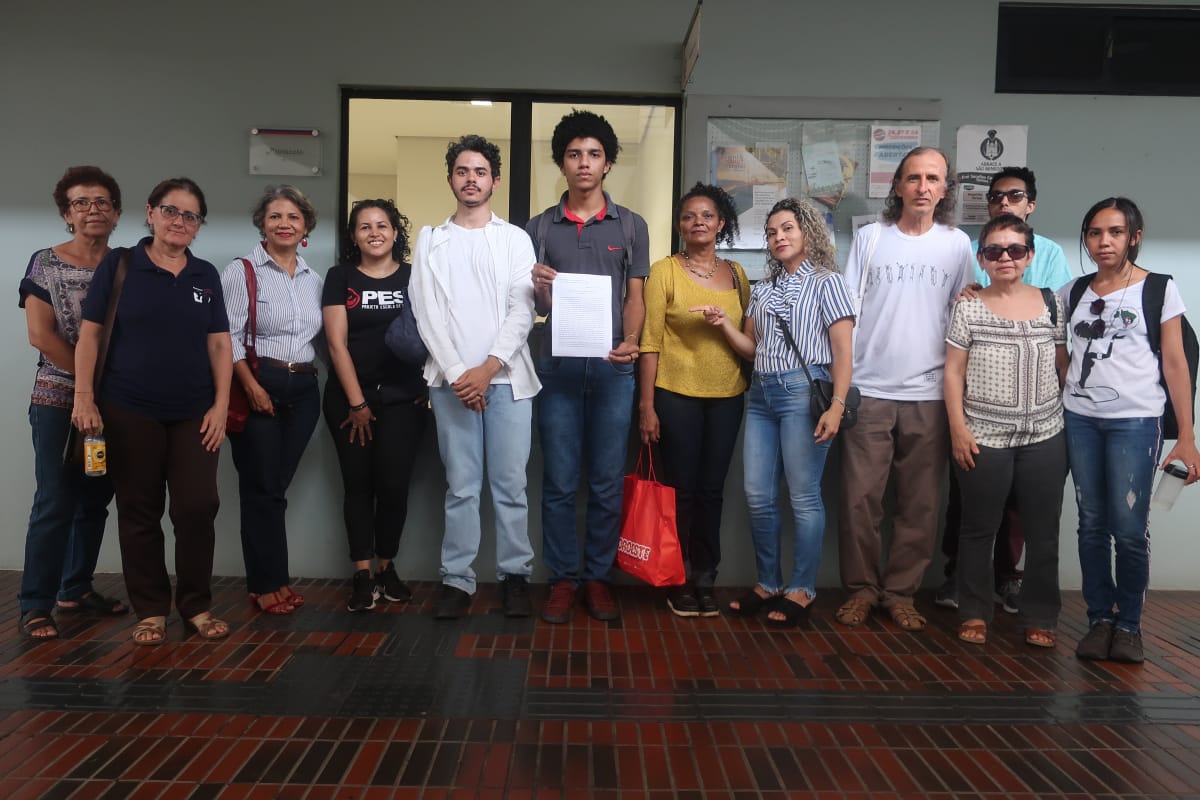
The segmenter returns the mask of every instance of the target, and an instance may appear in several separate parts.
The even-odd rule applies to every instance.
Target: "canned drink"
[[[92,477],[106,476],[106,444],[103,435],[99,434],[87,435],[84,440],[84,467],[85,475]]]

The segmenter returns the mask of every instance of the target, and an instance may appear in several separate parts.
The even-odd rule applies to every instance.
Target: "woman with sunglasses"
[[[20,305],[25,309],[29,339],[40,355],[29,411],[34,451],[35,497],[27,528],[24,569],[19,597],[21,634],[37,640],[57,638],[59,632],[50,611],[119,615],[127,612],[126,604],[95,591],[92,582],[113,489],[107,476],[86,477],[79,463],[64,464],[63,453],[69,431],[74,382],[74,351],[79,332],[81,304],[101,259],[109,252],[109,239],[121,215],[121,192],[115,179],[95,166],[78,166],[67,169],[52,193],[71,240],[34,253],[20,285]]]
[[[1061,295],[1067,301],[1078,281],[1089,281],[1069,319],[1072,351],[1063,400],[1071,471],[1076,488],[1079,548],[1083,591],[1090,629],[1076,647],[1077,658],[1142,663],[1141,613],[1149,577],[1149,502],[1163,437],[1161,416],[1169,393],[1181,433],[1160,467],[1179,460],[1188,470],[1186,485],[1200,478],[1200,457],[1194,441],[1192,400],[1182,334],[1183,301],[1173,280],[1166,283],[1160,319],[1161,367],[1167,389],[1160,384],[1159,359],[1151,347],[1143,311],[1143,293],[1149,272],[1135,263],[1143,233],[1143,216],[1134,201],[1117,196],[1096,203],[1083,218],[1080,239],[1097,271],[1062,288]]]
[[[1009,493],[1013,495],[1023,523],[1026,543],[1025,574],[1017,603],[1027,645],[1053,648],[1061,603],[1058,579],[1059,525],[1067,459],[1062,413],[1060,376],[1067,365],[1063,304],[1051,291],[1024,284],[1022,277],[1034,258],[1034,234],[1029,225],[1015,215],[1001,214],[991,219],[981,231],[977,259],[990,281],[987,287],[953,307],[947,331],[944,392],[950,430],[954,467],[962,498],[958,559],[959,639],[972,644],[985,644],[993,613],[993,547]]]
[[[214,523],[219,504],[216,481],[219,449],[224,439],[232,365],[230,334],[219,275],[213,264],[194,257],[189,249],[208,211],[203,193],[191,179],[177,178],[160,182],[149,194],[145,214],[151,233],[132,248],[113,250],[99,265],[82,310],[83,322],[75,354],[76,385],[72,421],[82,433],[105,433],[109,468],[117,503],[119,535],[126,587],[139,622],[131,635],[135,645],[162,645],[172,600],[161,521],[167,495],[175,539],[175,604],[188,628],[205,640],[227,637],[230,627],[211,613],[211,579],[215,538]],[[109,337],[102,375],[93,381],[103,333]],[[104,331],[110,298],[117,296],[112,329]],[[115,283],[125,262],[123,283]]]

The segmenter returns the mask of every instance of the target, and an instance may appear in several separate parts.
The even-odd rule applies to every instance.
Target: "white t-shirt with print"
[[[1166,394],[1159,382],[1159,362],[1150,347],[1142,305],[1144,280],[1120,288],[1102,298],[1089,286],[1084,292],[1069,322],[1072,353],[1063,397],[1064,408],[1075,413],[1098,418],[1151,418],[1163,415]],[[1175,282],[1169,279],[1166,286],[1161,319],[1167,321],[1183,314],[1186,310]],[[1080,322],[1091,324],[1098,318],[1091,311],[1091,304],[1098,299],[1103,299],[1105,304],[1099,318],[1104,319],[1105,329],[1101,338],[1090,340],[1075,331]],[[1065,307],[1069,307],[1069,294],[1076,281],[1071,281],[1059,291]]]
[[[946,327],[952,302],[973,276],[973,259],[968,235],[958,229],[939,224],[917,237],[904,234],[895,225],[878,222],[863,226],[854,237],[844,276],[860,307],[854,355],[853,382],[865,396],[902,401],[942,400]],[[858,297],[864,268],[866,272],[865,291]],[[870,265],[862,264],[870,250]],[[871,242],[879,232],[873,248]]]

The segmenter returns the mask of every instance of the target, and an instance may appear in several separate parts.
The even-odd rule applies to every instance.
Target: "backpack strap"
[[[551,216],[550,211],[548,208],[538,217],[537,234],[538,247],[537,258],[538,263],[545,264],[546,242],[551,222]]]
[[[635,236],[633,213],[628,209],[614,204],[620,224],[625,245],[624,260],[624,270],[626,278],[632,268],[632,254],[634,246]]]
[[[1147,274],[1144,283],[1142,297],[1142,309],[1145,320],[1149,345],[1155,356],[1161,360],[1161,317],[1167,282],[1171,279],[1170,275],[1152,272]]]
[[[1072,317],[1084,293],[1095,277],[1096,273],[1089,273],[1082,276],[1075,281],[1070,291],[1068,301],[1067,314],[1068,322]]]
[[[1041,290],[1042,297],[1050,316],[1051,321],[1053,326],[1057,327],[1057,305],[1055,301],[1054,293],[1048,288],[1042,287]]]

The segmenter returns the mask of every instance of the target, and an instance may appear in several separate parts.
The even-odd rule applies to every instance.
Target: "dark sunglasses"
[[[1084,339],[1093,340],[1102,338],[1106,329],[1106,325],[1103,319],[1098,319],[1090,321],[1082,321],[1076,324],[1073,330],[1076,335]],[[1092,302],[1089,307],[1090,313],[1098,317],[1105,310],[1105,301],[1102,299],[1097,299]]]
[[[999,261],[1003,254],[1007,252],[1010,258],[1015,261],[1023,259],[1028,255],[1032,248],[1022,244],[1015,244],[1005,247],[995,245],[991,245],[981,248],[980,252],[987,261],[994,262]]]
[[[989,204],[996,204],[1006,197],[1007,197],[1010,203],[1016,203],[1024,199],[1027,195],[1027,191],[1020,189],[1013,189],[1005,191],[990,191],[986,194],[986,198]]]

